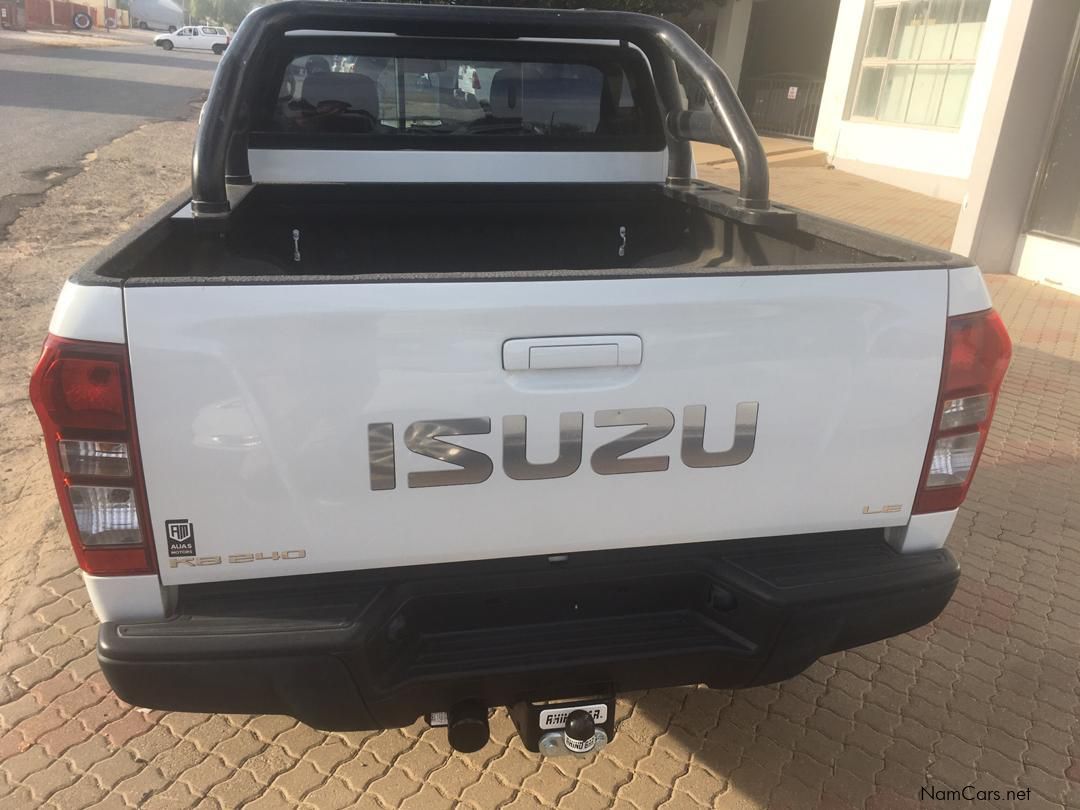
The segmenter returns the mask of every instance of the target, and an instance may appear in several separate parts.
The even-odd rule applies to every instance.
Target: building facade
[[[1002,43],[1008,0],[991,4],[991,0],[903,0],[890,2],[842,0],[833,41],[822,107],[814,139],[815,148],[827,153],[835,167],[957,202],[962,201],[991,87],[996,57]]]
[[[1080,293],[1080,2],[1076,0],[717,0],[712,53],[734,82],[755,124],[762,133],[808,138],[839,169],[959,203],[961,207],[952,249],[975,259],[986,272],[1012,272]]]

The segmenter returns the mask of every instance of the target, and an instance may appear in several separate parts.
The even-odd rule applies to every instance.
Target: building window
[[[980,40],[991,0],[875,0],[872,6],[851,114],[852,118],[922,126],[955,128],[960,126]]]
[[[1071,57],[1070,66],[1066,74],[1064,90],[1054,125],[1050,146],[1036,181],[1036,191],[1029,217],[1029,230],[1056,238],[1080,243],[1080,45]]]

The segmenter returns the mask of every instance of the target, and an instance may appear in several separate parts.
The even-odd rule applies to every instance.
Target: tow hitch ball
[[[549,703],[525,702],[510,707],[510,714],[527,750],[549,756],[586,756],[604,747],[610,740],[614,732],[614,697]],[[449,711],[428,714],[428,724],[434,727],[446,727],[450,746],[456,750],[465,753],[477,752],[489,742],[489,713],[485,704],[474,699],[456,703]]]
[[[604,747],[612,738],[614,731],[615,700],[613,696],[546,703],[534,702],[521,703],[511,707],[510,713],[526,749],[548,756],[588,756]]]
[[[569,714],[565,727],[560,731],[548,732],[541,737],[539,743],[540,752],[548,756],[557,756],[565,754],[584,755],[604,746],[608,742],[606,733],[601,729],[597,729],[593,717],[583,709],[576,709]]]

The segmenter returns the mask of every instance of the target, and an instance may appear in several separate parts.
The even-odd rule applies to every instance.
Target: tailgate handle
[[[642,358],[642,341],[638,335],[590,335],[584,336],[529,338],[509,340],[503,343],[503,368],[509,371],[631,366],[640,365]]]

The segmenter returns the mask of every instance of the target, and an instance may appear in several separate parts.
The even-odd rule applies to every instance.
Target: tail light
[[[127,351],[124,345],[71,340],[49,335],[30,382],[30,397],[42,425],[53,476],[66,526],[80,567],[90,574],[105,575],[154,573],[156,567],[136,435]]]
[[[999,390],[1011,357],[1011,342],[999,315],[991,309],[977,313],[949,318],[946,331],[945,356],[938,405],[922,477],[913,510],[915,514],[944,511],[957,508],[964,500],[986,441]]]

